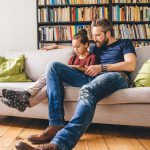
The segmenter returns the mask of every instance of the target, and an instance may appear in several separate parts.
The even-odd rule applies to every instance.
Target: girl
[[[42,101],[47,98],[46,85],[46,80],[44,75],[42,75],[35,83],[33,86],[24,91],[16,91],[5,89],[2,90],[2,95],[3,99],[1,101],[8,106],[16,109],[22,112],[28,107],[32,107],[36,105]],[[89,44],[89,40],[87,36],[87,32],[85,29],[81,29],[77,34],[75,34],[72,40],[72,44],[74,52],[74,53],[70,58],[68,62],[68,65],[73,68],[79,71],[85,72],[87,66],[93,65],[97,63],[95,54],[90,54],[90,52],[88,50]]]

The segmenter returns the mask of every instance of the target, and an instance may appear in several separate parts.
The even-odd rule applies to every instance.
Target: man
[[[27,139],[33,143],[43,143],[51,140],[51,143],[49,145],[40,147],[33,147],[26,143],[20,142],[15,145],[18,150],[71,150],[75,146],[79,139],[83,134],[91,123],[93,118],[97,102],[106,96],[120,89],[127,88],[129,83],[128,84],[128,79],[129,73],[135,70],[136,62],[136,57],[134,48],[130,40],[116,40],[114,37],[114,32],[113,27],[110,21],[106,19],[102,19],[100,20],[96,20],[92,22],[92,32],[95,45],[91,46],[90,51],[95,54],[96,54],[99,60],[99,65],[95,65],[89,66],[84,74],[58,62],[54,62],[47,67],[46,81],[47,85],[47,91],[49,102],[49,125],[47,129],[42,133],[38,135],[32,135]],[[77,105],[75,112],[70,122],[66,126],[64,119],[64,112],[63,107],[64,91],[63,82],[67,83],[74,86],[81,87]],[[74,81],[74,75],[77,78]]]

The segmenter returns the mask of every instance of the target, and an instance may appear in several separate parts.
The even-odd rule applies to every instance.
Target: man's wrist
[[[108,70],[107,65],[105,64],[101,64],[101,72],[107,72]]]

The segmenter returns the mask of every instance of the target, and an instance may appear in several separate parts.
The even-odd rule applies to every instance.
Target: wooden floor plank
[[[75,146],[73,150],[89,150],[86,140],[86,135],[84,134],[80,139],[77,145]]]
[[[109,150],[107,146],[103,136],[100,131],[101,126],[94,124],[92,125],[91,125],[85,134],[87,143],[89,148],[89,150],[92,150],[94,147],[94,150]]]
[[[10,127],[6,130],[5,134],[2,134],[4,135],[0,137],[0,147],[7,149],[9,148],[9,150],[11,149],[9,147],[13,144],[14,144],[15,139],[17,138],[18,134],[20,134],[21,131],[22,133],[22,129],[26,127],[28,123],[27,124],[26,119],[21,119],[20,121],[18,117],[17,121],[16,118],[14,122],[13,120],[13,126],[12,124],[8,124],[6,125]]]
[[[0,120],[0,137],[4,136],[3,135],[4,133],[5,135],[5,133],[8,129],[9,128],[11,127],[16,119],[11,117],[1,117]]]
[[[143,144],[143,148],[144,146],[146,150],[150,150],[150,128],[143,127],[145,128],[139,127],[128,127],[131,133],[135,135],[136,139],[141,143],[142,146]]]
[[[136,138],[130,134],[125,126],[110,126],[108,125],[104,127],[101,131],[104,135],[104,138],[110,150],[145,150],[143,146],[136,140],[133,140],[132,142],[132,139]]]

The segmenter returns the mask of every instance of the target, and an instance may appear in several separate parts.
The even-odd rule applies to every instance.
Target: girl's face
[[[72,45],[75,53],[78,55],[82,55],[89,50],[87,50],[88,46],[88,43],[84,44],[80,42],[80,39],[73,39],[72,41]]]

